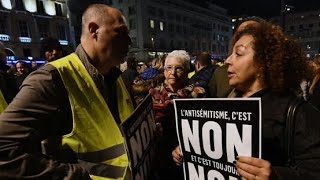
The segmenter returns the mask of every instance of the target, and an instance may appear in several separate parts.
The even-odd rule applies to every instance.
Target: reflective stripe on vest
[[[104,164],[93,163],[79,160],[79,162],[82,166],[86,167],[87,170],[89,170],[90,174],[91,175],[103,177],[115,179],[122,177],[123,177],[126,172],[126,168],[124,167],[120,167]]]
[[[8,105],[0,89],[0,114],[3,112]]]
[[[67,135],[64,135],[62,141],[63,145],[70,147],[75,153],[77,153],[82,165],[85,165],[94,180],[96,175],[98,179],[107,179],[111,178],[123,179],[129,166],[128,157],[125,147],[125,142],[120,130],[111,113],[104,99],[95,84],[93,80],[76,54],[72,54],[61,59],[49,63],[56,67],[68,92],[69,99],[72,111],[73,121],[73,129],[71,133]],[[129,95],[121,78],[116,81],[117,97],[119,116],[122,122],[130,116],[133,111],[133,106]]]
[[[100,163],[101,161],[105,161],[116,158],[116,157],[120,156],[125,153],[127,152],[122,144],[120,144],[109,148],[93,152],[79,153],[78,154],[79,159],[80,159],[84,161],[88,161],[96,163]]]

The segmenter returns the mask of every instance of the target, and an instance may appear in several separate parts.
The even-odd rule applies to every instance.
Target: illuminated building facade
[[[287,34],[297,39],[301,46],[303,48],[307,55],[307,57],[312,57],[315,55],[320,53],[320,10],[311,10],[313,11],[308,11],[298,12],[290,11],[286,12],[284,20],[285,20],[284,27],[285,25],[285,30]],[[280,24],[280,17],[274,17],[272,20],[276,23]]]
[[[214,56],[222,58],[227,56],[229,42],[232,35],[232,26],[231,19],[227,14],[227,10],[221,7],[215,5],[213,1],[208,0],[204,3],[191,0],[177,0],[173,1],[167,0],[114,0],[112,3],[113,6],[118,8],[123,12],[127,19],[133,44],[131,50],[132,56],[134,56],[141,60],[177,49],[184,49],[193,54],[202,51],[207,51]]]
[[[58,39],[64,50],[68,52],[73,50],[74,46],[74,39],[70,32],[70,28],[67,10],[66,1],[62,0],[53,1],[49,0],[0,0],[0,39],[8,49],[12,50],[15,54],[15,59],[21,59],[28,60],[40,58],[40,42],[42,38],[51,37]]]

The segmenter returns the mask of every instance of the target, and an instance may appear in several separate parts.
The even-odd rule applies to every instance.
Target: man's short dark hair
[[[201,52],[196,56],[196,60],[195,61],[199,63],[203,66],[210,65],[211,63],[211,55],[207,52]]]

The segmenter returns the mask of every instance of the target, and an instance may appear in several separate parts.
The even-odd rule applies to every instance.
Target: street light
[[[287,12],[291,11],[294,7],[295,6],[292,6],[285,4],[285,0],[281,0],[281,4],[280,17],[281,15],[280,22],[281,26],[283,29],[284,32],[285,30],[285,16]]]
[[[285,0],[281,0],[280,17],[281,15],[280,19],[280,23],[282,28],[285,29]]]

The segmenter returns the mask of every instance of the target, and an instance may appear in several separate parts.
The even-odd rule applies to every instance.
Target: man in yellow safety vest
[[[81,43],[74,53],[52,62],[48,63],[29,75],[22,85],[19,93],[0,116],[0,179],[22,179],[26,178],[45,179],[130,179],[130,172],[128,156],[126,151],[124,139],[118,126],[133,112],[133,104],[120,76],[120,70],[115,67],[125,61],[131,42],[129,31],[122,13],[118,10],[103,4],[92,4],[84,12],[82,18],[82,26]],[[44,148],[46,156],[42,155],[39,145],[47,139],[49,144],[44,143],[40,145],[50,147]],[[53,138],[57,141],[49,141]],[[55,142],[53,146],[50,142]]]

